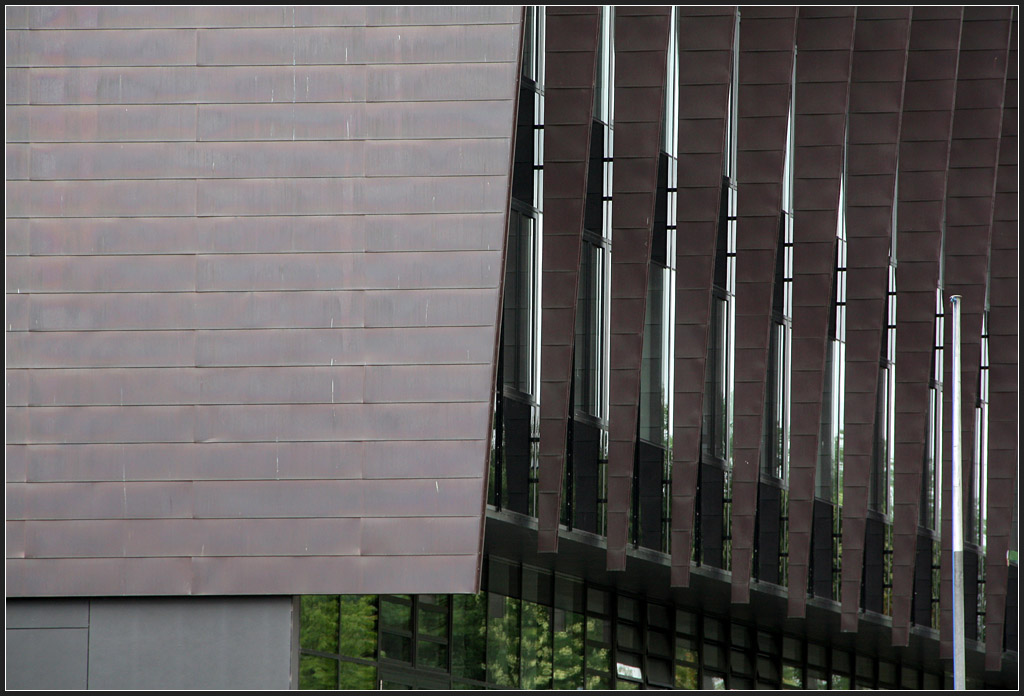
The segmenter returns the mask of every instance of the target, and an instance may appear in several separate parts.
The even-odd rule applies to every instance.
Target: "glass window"
[[[487,680],[500,686],[515,688],[519,687],[520,623],[520,600],[488,592],[487,661]]]
[[[667,284],[669,270],[652,262],[650,266],[642,354],[640,408],[640,437],[656,445],[665,446],[668,440],[668,407],[666,386],[668,382],[668,347],[669,335],[667,330]]]
[[[302,596],[301,601],[300,636],[300,648],[329,653],[337,653],[339,642],[339,598],[335,596]]]
[[[335,659],[302,654],[300,658],[300,669],[299,680],[301,689],[322,690],[333,690],[338,688],[338,668],[339,662]]]
[[[514,209],[510,213],[510,224],[507,248],[503,315],[504,385],[529,395],[533,392],[534,362],[534,333],[536,309],[536,238],[534,220],[528,213]]]
[[[456,595],[452,596],[453,610],[452,655],[452,672],[454,676],[483,681],[486,677],[486,601],[484,592],[476,595]]]
[[[523,601],[521,609],[522,615],[521,650],[520,654],[521,676],[521,689],[550,689],[552,682],[552,635],[551,608],[531,602]]]
[[[584,616],[579,613],[556,608],[554,612],[553,656],[553,689],[578,689],[584,686],[583,674],[584,668]]]
[[[578,290],[574,352],[574,401],[576,411],[599,418],[603,416],[603,352],[605,320],[604,285],[606,254],[601,246],[585,239],[582,244]]]
[[[728,437],[727,387],[728,383],[728,299],[717,291],[712,299],[707,358],[705,373],[705,386],[703,402],[703,419],[702,442],[704,454],[721,461],[726,460]]]

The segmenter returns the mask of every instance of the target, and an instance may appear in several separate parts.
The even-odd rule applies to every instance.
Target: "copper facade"
[[[858,651],[880,641],[939,654],[948,654],[948,596],[931,595],[931,578],[948,579],[948,561],[929,552],[949,546],[949,320],[937,335],[936,297],[965,296],[965,484],[987,483],[967,496],[976,517],[973,636],[985,643],[988,671],[1007,673],[1006,630],[1018,456],[1016,14],[1012,8],[616,8],[607,167],[609,226],[604,413],[584,448],[596,467],[607,441],[607,472],[593,490],[593,528],[566,529],[564,485],[574,452],[574,343],[602,42],[597,8],[549,8],[536,36],[519,8],[14,8],[7,11],[7,582],[11,597],[132,595],[471,593],[480,587],[482,555],[489,549],[596,582],[722,613],[819,638],[842,630]],[[543,218],[532,341],[538,388],[518,429],[500,430],[503,299],[518,138],[533,135],[544,153],[525,165],[544,187],[534,202]],[[662,354],[666,441],[656,448],[640,433],[647,307],[657,233],[671,240],[672,352]],[[728,436],[717,477],[707,476],[706,426],[719,274],[735,263],[726,397]],[[831,494],[820,491],[829,352],[838,332],[845,342],[845,378],[828,397],[844,404],[842,474]],[[503,438],[523,441],[522,510],[506,517],[487,486]],[[543,112],[525,113],[519,103],[522,47],[542,35],[547,74],[535,76]],[[973,462],[979,384],[988,384],[987,449]],[[664,481],[639,465],[664,455]],[[676,152],[665,153],[665,132],[677,134]],[[645,544],[650,521],[666,532]]]
[[[18,542],[8,547],[8,592],[13,595],[293,593],[378,591],[384,585],[472,591],[478,584],[485,483],[521,28],[518,8],[454,8],[443,10],[356,8],[20,8],[8,12],[8,240],[8,380],[15,388],[8,414],[8,514]]]

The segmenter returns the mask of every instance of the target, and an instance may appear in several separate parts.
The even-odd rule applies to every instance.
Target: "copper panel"
[[[358,141],[333,141],[327,142],[191,143],[130,143],[114,148],[105,143],[32,144],[31,179],[36,180],[174,179],[308,177],[349,177],[362,173],[364,144]],[[474,155],[473,140],[464,143],[468,156]],[[452,173],[488,173],[476,171],[457,171]]]
[[[847,110],[856,10],[844,7],[838,16],[816,17],[801,12],[797,27],[796,110],[794,161],[794,257],[799,260],[793,271],[793,325],[792,406],[789,505],[790,532],[788,565],[789,617],[805,616],[810,539],[826,356],[829,343],[828,328],[835,259],[835,230],[837,226],[840,183],[843,172],[842,154],[845,148]],[[820,171],[815,162],[822,151],[839,155],[829,168]],[[821,58],[826,58],[833,69],[824,77],[819,67]],[[837,87],[845,97],[838,100],[832,96]]]
[[[104,529],[78,544],[46,525],[32,528],[33,545],[82,558],[8,566],[12,594],[136,594],[195,593],[191,556],[222,552],[233,587],[219,585],[221,592],[263,592],[251,573],[230,570],[240,558],[294,554],[283,581],[318,571],[308,555],[360,553],[360,533],[336,499],[324,515],[281,520],[223,519],[199,529],[193,515],[192,482],[218,483],[222,504],[287,509],[323,499],[324,483],[362,482],[354,508],[375,515],[463,516],[476,531],[447,534],[424,554],[453,553],[455,561],[423,566],[415,544],[401,562],[371,571],[423,578],[425,589],[473,591],[477,581],[494,362],[521,20],[519,8],[418,8],[371,11],[385,26],[367,29],[367,8],[28,8],[19,24],[38,31],[12,33],[8,54],[8,72],[9,197],[10,327],[8,363],[16,406],[9,415],[9,514],[107,519],[138,516],[137,536]],[[37,581],[34,574],[54,572],[69,580]],[[460,575],[444,588],[437,581],[444,570]],[[96,558],[128,552],[151,560]],[[329,579],[337,592],[362,587]]]
[[[1002,661],[1005,608],[1007,603],[1008,568],[1003,559],[1010,545],[1015,513],[1011,491],[1016,491],[1019,484],[1017,474],[1019,421],[1017,383],[1019,374],[1018,333],[1019,230],[1017,224],[1017,161],[1018,157],[1017,118],[1017,21],[1013,18],[1007,61],[1006,92],[1003,111],[992,230],[992,247],[989,293],[990,418],[986,565],[986,670],[999,669]]]
[[[406,570],[410,564],[409,557],[396,556],[334,557],[313,557],[301,559],[308,572],[296,577],[295,568],[298,559],[291,557],[197,558],[192,559],[194,578],[192,594],[250,594],[265,586],[268,594],[329,594],[332,587],[350,587],[357,593],[390,593],[399,594],[460,592],[473,593],[474,584],[466,580],[478,572],[476,556],[471,554],[421,557],[415,561],[416,573],[412,577]]]
[[[797,8],[742,8],[743,25],[740,32],[738,154],[737,174],[739,179],[737,250],[735,417],[733,490],[732,602],[748,604],[752,561],[761,444],[768,338],[770,331],[775,262],[781,207],[788,116],[794,65],[797,22]],[[777,200],[771,211],[752,212],[748,208],[749,197],[761,186],[773,187]],[[763,98],[760,108],[751,106]],[[769,159],[757,153],[772,153]]]
[[[629,57],[624,61],[616,60],[614,85],[616,110],[615,175],[613,179],[612,225],[616,252],[612,255],[609,444],[608,480],[607,569],[625,570],[629,512],[639,409],[640,375],[649,260],[655,204],[660,131],[663,117],[666,53],[668,47],[670,8],[621,7],[615,14],[615,51],[617,56]],[[640,294],[625,293],[631,275],[639,281]],[[632,160],[639,166],[627,174],[620,171],[620,164]]]
[[[574,417],[569,408],[573,377],[573,347],[575,335],[578,280],[587,181],[601,12],[599,8],[553,8],[547,11],[545,122],[546,132],[544,210],[550,216],[544,228],[544,251],[542,285],[543,302],[541,339],[544,361],[541,385],[541,429],[538,494],[538,551],[557,552],[562,484],[564,473],[568,419]],[[554,224],[564,219],[565,225]]]
[[[127,263],[116,257],[93,256],[80,258],[24,256],[12,258],[8,261],[7,291],[19,293],[92,292],[154,292],[159,293],[178,292],[195,289],[195,257],[184,255],[150,257],[139,256],[134,263]]]
[[[466,548],[470,548],[476,543],[479,533],[479,522],[475,516],[468,517],[380,518],[366,518],[356,522],[361,525],[360,546],[363,555],[376,556],[409,555],[445,555],[456,554]]]
[[[700,432],[702,425],[704,377],[722,186],[721,173],[724,169],[726,119],[732,69],[736,8],[722,8],[711,14],[680,7],[679,30],[680,74],[679,97],[681,104],[695,98],[695,92],[703,89],[713,116],[709,118],[688,118],[681,109],[678,122],[680,175],[677,211],[677,234],[684,242],[677,245],[676,270],[676,324],[674,440],[672,470],[671,585],[688,586],[698,471],[700,460]],[[690,169],[707,172],[706,181],[685,181],[682,172]]]
[[[897,328],[895,443],[895,477],[893,535],[894,558],[905,559],[893,568],[893,645],[908,645],[914,573],[913,561],[904,561],[915,557],[922,470],[927,439],[927,418],[907,408],[912,404],[927,405],[934,340],[935,289],[938,285],[945,179],[933,179],[934,188],[917,192],[916,199],[908,199],[901,184],[898,203]],[[907,172],[945,171],[949,151],[956,80],[955,61],[942,61],[949,69],[940,81],[935,79],[934,62],[937,52],[958,55],[962,8],[950,16],[949,8],[916,8],[911,26],[899,164],[901,181]]]
[[[10,31],[6,32],[8,65],[19,67],[38,67],[71,65],[94,66],[160,66],[196,64],[196,32],[182,29],[162,29],[143,32],[124,32],[117,30],[79,31],[75,30],[39,31]]]
[[[196,132],[196,108],[192,105],[74,106],[70,105],[61,107],[13,106],[7,108],[7,142],[110,142],[141,141],[170,142],[195,140]]]
[[[457,64],[435,65],[372,65],[365,68],[366,83],[365,99],[373,102],[454,100],[468,93],[474,94],[477,99],[494,99],[509,98],[507,91],[508,85],[515,77],[518,67],[516,63],[500,63]]]
[[[194,213],[196,201],[196,184],[191,181],[81,181],[59,182],[32,181],[8,182],[6,189],[8,200],[7,216],[12,217],[144,217],[181,216]]]
[[[963,476],[966,514],[977,505],[969,493],[973,474],[973,458],[968,453],[974,452],[974,416],[978,385],[982,323],[988,279],[987,272],[993,215],[997,161],[1001,128],[990,119],[991,130],[983,136],[976,134],[977,124],[971,126],[970,147],[960,146],[966,138],[963,123],[974,120],[977,113],[999,114],[1003,108],[1012,8],[1003,8],[999,19],[987,17],[984,11],[966,6],[960,41],[960,54],[981,57],[981,63],[962,60],[957,75],[952,137],[949,166],[951,185],[958,169],[985,184],[980,195],[963,196],[948,188],[946,194],[946,233],[944,242],[945,268],[943,295],[947,308],[950,296],[961,295],[962,427]],[[942,581],[952,581],[951,500],[951,447],[943,446]],[[952,590],[943,586],[941,594],[940,656],[952,657]],[[943,443],[950,443],[952,435],[952,388],[943,392]],[[953,384],[951,360],[944,365],[944,384]],[[945,322],[945,345],[952,345],[952,320]]]
[[[469,24],[501,24],[518,23],[519,18],[518,8],[507,6],[482,7],[462,6],[442,6],[438,7],[416,6],[382,7],[373,6],[364,8],[366,26],[381,26],[402,25],[421,26]],[[343,8],[352,11],[357,8]]]
[[[846,403],[843,530],[842,588],[843,630],[856,630],[860,605],[868,489],[878,410],[879,356],[882,351],[886,314],[894,198],[899,132],[884,141],[877,136],[869,139],[861,130],[866,122],[852,119],[846,189],[849,248],[847,266]],[[881,112],[879,91],[903,85],[907,60],[906,43],[900,48],[883,48],[889,44],[872,40],[871,27],[882,23],[867,16],[863,19],[864,31],[858,31],[854,58],[849,112],[877,114]],[[884,19],[885,23],[901,27],[908,42],[910,11],[901,17]],[[898,119],[902,104],[896,104],[886,115]]]
[[[280,101],[313,102],[359,102],[367,98],[367,68],[363,66],[267,66],[258,68],[259,82],[253,80],[254,69],[248,66],[127,68],[101,67],[33,68],[29,80],[33,104],[151,104],[210,103],[272,103]],[[501,89],[492,84],[486,98],[498,98]],[[492,69],[484,71],[499,83],[503,83],[502,76]],[[448,98],[458,98],[449,89]],[[484,87],[482,79],[476,86]]]

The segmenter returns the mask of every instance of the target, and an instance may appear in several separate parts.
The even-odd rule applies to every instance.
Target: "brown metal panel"
[[[59,107],[13,106],[7,108],[7,138],[8,142],[162,142],[194,141],[196,133],[196,107],[192,105],[75,106],[71,105]]]
[[[236,368],[209,370],[187,368],[79,369],[21,370],[8,372],[8,382],[24,380],[28,382],[26,406],[143,405],[328,403],[358,403],[363,401],[363,366],[337,366],[336,367]],[[473,374],[473,368],[458,365],[460,372]],[[451,390],[457,389],[460,376],[452,378]]]
[[[35,144],[31,146],[31,176],[33,180],[175,179],[309,177],[347,177],[362,174],[364,143],[357,141],[323,142],[197,143],[128,143],[112,149],[107,143]],[[433,156],[431,163],[452,169],[451,174],[484,174],[479,163],[483,155],[471,140],[463,143],[467,153],[463,172]],[[431,148],[421,148],[429,155]]]
[[[360,547],[363,555],[377,556],[406,555],[445,555],[456,554],[475,545],[479,532],[479,523],[476,516],[437,518],[433,517],[415,518],[366,518],[357,522],[361,525],[361,540]]]
[[[7,216],[12,217],[112,217],[181,216],[195,213],[196,185],[191,181],[126,181],[83,181],[61,182],[31,181],[8,182],[6,189],[8,200]]]
[[[251,442],[281,440],[298,441],[404,439],[408,440],[471,439],[488,409],[487,401],[472,403],[342,404],[316,404],[196,406],[194,434],[198,442]],[[172,429],[157,419],[157,410],[172,407],[134,407],[129,413],[146,415],[126,437],[129,443],[152,435],[138,432],[144,426],[164,436],[152,442],[179,441],[184,424]],[[35,424],[32,434],[36,441],[55,442],[56,431]],[[77,426],[76,414],[54,413],[61,417],[65,428]],[[109,441],[85,439],[72,442]],[[192,436],[191,420],[187,435]],[[94,419],[108,414],[93,414]]]
[[[613,239],[610,331],[609,442],[607,524],[607,569],[625,570],[630,503],[639,410],[640,376],[650,251],[656,194],[660,130],[662,125],[666,59],[671,8],[643,8],[618,6],[615,16],[615,65],[614,88],[616,132],[612,208]]]
[[[195,289],[195,257],[186,255],[176,256],[165,255],[153,257],[138,256],[136,263],[126,263],[117,257],[50,257],[24,256],[11,259],[8,264],[7,291],[20,293],[93,292],[178,292]]]
[[[11,37],[8,63],[35,67],[8,69],[10,175],[36,179],[8,183],[12,297],[8,360],[16,397],[24,380],[27,403],[10,411],[9,516],[70,515],[65,530],[87,516],[100,520],[139,516],[138,537],[103,531],[77,545],[52,525],[36,526],[33,539],[49,549],[71,548],[80,559],[8,566],[8,591],[14,595],[195,593],[193,578],[212,577],[188,556],[222,553],[217,592],[381,590],[382,573],[425,581],[409,591],[473,591],[478,573],[493,376],[484,368],[494,362],[521,23],[519,8],[419,8],[373,11],[387,28],[367,31],[367,8],[29,8],[22,24],[37,30]],[[311,556],[364,552],[352,513],[387,517],[460,515],[477,533],[444,533],[430,545],[411,544],[395,563],[361,562],[352,585]],[[194,482],[222,484],[217,496],[233,515],[251,505],[251,517],[321,504],[323,511],[283,520],[225,519],[192,524]],[[273,578],[235,567],[240,558],[296,555],[269,567],[283,571]],[[354,505],[327,499],[332,485],[359,482]],[[144,558],[89,558],[128,550]],[[317,587],[300,582],[303,575],[322,576]],[[430,529],[420,518],[401,529]],[[367,104],[368,85],[382,101]],[[395,539],[418,539],[398,529]]]
[[[194,364],[196,337],[193,331],[171,331],[149,332],[137,335],[111,331],[91,332],[15,332],[7,336],[7,368],[86,367],[184,366]]]
[[[383,102],[398,101],[433,101],[458,99],[462,95],[472,93],[479,99],[500,99],[508,96],[506,91],[508,83],[514,79],[518,67],[517,63],[489,63],[468,65],[460,64],[432,65],[372,65],[365,68],[366,81],[365,96],[367,101]]]
[[[772,306],[776,249],[780,220],[789,103],[792,88],[798,9],[750,7],[742,7],[739,51],[738,200],[735,384],[732,514],[732,602],[748,604],[756,512],[767,359]],[[774,201],[770,209],[757,206],[758,195]],[[750,201],[753,196],[755,210],[751,211]]]
[[[519,9],[509,6],[476,7],[468,6],[446,6],[442,7],[408,6],[391,7],[375,6],[365,9],[365,22],[367,26],[382,26],[401,25],[420,26],[462,24],[472,24],[477,25],[519,23]]]
[[[887,112],[896,119],[902,112],[902,102],[888,103],[882,95],[903,92],[909,42],[911,13],[909,8],[898,14],[865,8],[858,11],[850,90],[848,159],[846,177],[846,222],[848,239],[846,361],[842,530],[842,577],[841,581],[842,631],[857,631],[864,561],[865,528],[868,506],[868,491],[875,447],[879,364],[886,317],[886,304],[899,141],[898,129],[887,142],[879,142],[878,134],[868,130],[875,122],[863,123],[859,114]]]
[[[465,137],[455,141],[432,139],[425,140],[379,141],[366,143],[366,176],[450,176],[493,175],[502,174],[503,155],[507,144],[499,139],[471,139]]]
[[[897,336],[895,423],[895,473],[893,525],[893,645],[908,645],[922,473],[928,431],[927,414],[935,331],[935,292],[938,285],[946,181],[956,81],[955,58],[959,52],[962,7],[951,14],[950,8],[916,8],[911,26],[899,160],[900,177],[897,230]],[[901,182],[918,172],[934,172],[930,186],[908,195]],[[936,63],[947,68],[946,74],[935,73]]]
[[[551,8],[547,10],[547,40],[545,46],[545,126],[546,132],[544,209],[548,216],[544,231],[542,286],[542,352],[545,357],[541,380],[541,435],[539,457],[538,509],[538,551],[557,552],[568,421],[574,415],[569,410],[576,320],[576,306],[593,109],[601,15],[601,8]],[[565,220],[564,227],[555,223]],[[587,107],[580,113],[581,103]]]
[[[677,126],[679,135],[678,167],[681,172],[692,169],[709,173],[705,181],[678,184],[677,223],[676,327],[673,442],[671,522],[671,585],[687,587],[689,579],[698,469],[701,458],[700,443],[714,263],[719,224],[722,180],[725,159],[727,115],[732,70],[737,8],[725,6],[712,15],[682,6],[679,10],[680,104],[690,101],[698,89],[713,89],[711,108],[716,110],[714,116],[707,118],[686,117],[681,111]],[[688,70],[694,61],[700,61],[700,69]]]
[[[801,9],[797,30],[796,84],[794,166],[794,258],[800,261],[795,264],[793,283],[793,344],[789,489],[788,613],[792,618],[805,616],[815,483],[826,356],[829,344],[828,325],[833,282],[839,198],[843,167],[856,9],[836,8],[824,16],[815,15],[813,8]],[[817,163],[822,154],[832,155],[827,169]],[[821,72],[822,61],[833,67],[826,75]]]
[[[324,557],[297,558],[293,557],[197,558],[192,559],[194,575],[192,593],[202,595],[251,594],[266,586],[268,594],[330,594],[333,586],[353,587],[356,593],[389,593],[400,594],[460,592],[473,593],[473,583],[466,581],[476,573],[476,557],[471,555],[442,555],[423,557],[417,560],[415,577],[408,574],[410,559],[402,556]],[[308,572],[296,577],[295,565],[301,562]]]
[[[976,114],[1000,115],[1003,109],[1012,8],[1003,8],[999,18],[988,18],[984,9],[965,7],[960,43],[960,63],[957,75],[955,108],[949,166],[949,186],[946,193],[946,231],[943,250],[945,266],[943,296],[946,306],[953,295],[961,295],[962,413],[963,491],[965,517],[978,507],[970,493],[973,476],[974,417],[977,395],[982,323],[988,282],[988,267],[1000,131],[995,118],[987,119],[991,130],[979,135],[976,122],[966,129],[963,124],[976,121]],[[952,360],[944,366],[943,418],[942,590],[940,594],[940,656],[952,658],[952,592],[945,584],[952,585],[952,497],[950,446],[952,435]],[[954,190],[955,182],[966,177],[985,184],[977,195],[958,195]],[[945,323],[945,345],[952,345],[952,320]],[[974,56],[975,60],[964,60],[964,56]]]
[[[1019,254],[1017,199],[1018,128],[1017,123],[1017,15],[1012,20],[1007,65],[1006,91],[1003,111],[992,230],[992,251],[989,283],[990,429],[987,489],[989,493],[987,517],[986,576],[986,670],[1001,669],[1008,572],[1004,559],[1010,546],[1016,502],[1009,492],[1018,490],[1017,464],[1018,458],[1019,398],[1016,386],[1019,378],[1018,337],[1019,306],[1018,302]]]
[[[10,31],[6,32],[8,65],[19,67],[37,67],[75,65],[88,66],[151,66],[194,65],[196,61],[196,32],[184,29],[161,29],[131,32],[115,30],[82,31],[72,30],[38,31]]]

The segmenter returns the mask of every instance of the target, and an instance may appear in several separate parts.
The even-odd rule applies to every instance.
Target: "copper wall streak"
[[[993,221],[990,265],[989,356],[990,364],[988,494],[986,563],[986,670],[1000,670],[1002,660],[1008,574],[1007,555],[1011,539],[1017,479],[1019,416],[1018,326],[1019,230],[1017,223],[1017,171],[1018,149],[1017,124],[1017,22],[1014,16],[1011,26],[1011,37],[1007,63],[1008,69],[1003,111]]]
[[[1006,60],[1012,8],[988,8],[968,6],[964,11],[961,35],[956,97],[946,196],[946,233],[944,241],[944,298],[946,308],[952,295],[961,295],[962,415],[961,446],[965,533],[969,533],[968,519],[976,516],[977,502],[971,492],[973,477],[975,410],[978,391],[981,334],[987,282],[995,183],[1006,76]],[[952,402],[952,360],[946,360],[944,368],[943,423],[943,509],[940,653],[943,657],[952,657],[952,584],[951,498]],[[945,322],[945,345],[952,346],[952,320]],[[975,609],[969,608],[967,620],[974,616]]]
[[[7,216],[20,241],[10,251],[8,289],[19,324],[9,332],[8,374],[28,391],[9,415],[7,458],[15,463],[7,511],[24,541],[6,567],[9,595],[248,594],[474,591],[478,583],[497,333],[522,14],[518,8],[465,8],[430,27],[422,8],[33,8],[25,9],[26,29],[9,32],[8,66],[15,74],[8,152],[14,163]],[[193,543],[215,528],[216,549]]]
[[[793,297],[793,334],[791,452],[789,479],[789,537],[788,612],[791,617],[804,617],[806,609],[806,593],[826,356],[832,336],[827,335],[833,290],[838,209],[846,143],[847,115],[856,8],[801,8],[797,29],[794,167],[794,260]]]
[[[610,334],[609,441],[607,524],[607,557],[609,570],[625,570],[631,492],[639,410],[640,376],[649,265],[666,74],[666,57],[671,8],[639,8],[623,6],[615,9],[615,136],[612,217],[613,233]]]
[[[896,364],[893,592],[893,645],[907,645],[912,604],[922,470],[928,433],[929,394],[935,338],[935,297],[938,284],[944,207],[962,8],[915,7],[911,27],[900,141],[897,231],[897,351]]]
[[[698,470],[701,459],[701,434],[708,334],[726,143],[727,112],[732,71],[736,18],[736,7],[710,8],[679,7],[679,53],[680,57],[678,185],[676,279],[676,324],[671,525],[672,586],[688,586]]]
[[[567,420],[574,416],[570,411],[579,268],[585,205],[601,11],[596,7],[551,8],[547,9],[545,99],[544,206],[545,216],[543,253],[541,402],[538,502],[538,550],[557,552],[567,435]]]
[[[856,631],[864,560],[865,529],[876,426],[879,359],[886,320],[886,301],[898,148],[909,35],[910,8],[862,8],[858,13],[851,80],[846,185],[848,243],[845,414],[842,527],[842,631]]]
[[[732,602],[748,603],[757,498],[766,375],[787,138],[796,33],[797,9],[748,6],[741,8],[738,110],[738,203],[734,436],[732,515]]]

